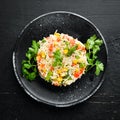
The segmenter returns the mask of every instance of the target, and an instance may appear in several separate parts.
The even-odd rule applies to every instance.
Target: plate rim
[[[98,28],[97,28],[95,24],[85,17],[76,13],[67,11],[52,11],[54,12],[49,12],[41,15],[35,18],[26,25],[24,27],[20,33],[19,34],[16,40],[16,41],[13,52],[12,57],[12,61],[14,72],[18,82],[19,82],[20,85],[29,96],[35,100],[39,102],[40,102],[50,105],[57,107],[67,107],[75,105],[79,103],[81,103],[85,101],[95,94],[98,89],[99,89],[103,82],[105,78],[105,74],[107,70],[108,60],[108,48],[105,40],[102,34]],[[19,77],[18,73],[17,75],[16,63],[15,65],[16,61],[15,59],[16,53],[17,43],[19,40],[19,39],[24,31],[25,31],[26,28],[35,21],[47,15],[54,14],[58,14],[56,13],[60,14],[59,13],[65,14],[63,13],[70,14],[76,16],[85,20],[89,23],[94,27],[101,37],[104,43],[106,51],[106,65],[103,73],[101,77],[101,79],[97,86],[96,86],[94,90],[91,91],[91,93],[89,93],[89,95],[82,99],[83,100],[78,99],[72,102],[67,103],[63,104],[64,103],[59,104],[55,103],[54,105],[54,103],[39,99],[39,98],[31,93],[24,85]]]

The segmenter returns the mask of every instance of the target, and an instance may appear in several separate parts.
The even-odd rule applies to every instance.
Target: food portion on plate
[[[99,60],[97,54],[99,50],[100,52],[100,47],[103,43],[103,41],[99,39],[98,39],[96,35],[91,36],[84,44],[77,39],[67,34],[55,32],[54,34],[51,34],[47,37],[45,37],[37,42],[34,39],[32,42],[32,46],[28,48],[28,50],[26,53],[26,59],[22,61],[22,72],[24,77],[29,80],[33,80],[39,75],[46,81],[50,83],[55,86],[65,86],[69,85],[73,83],[84,74],[87,74],[87,70],[88,71],[94,67],[95,67],[95,74],[99,76],[100,72],[104,70],[104,66],[102,62],[100,61]]]
[[[44,37],[42,41],[41,40],[39,41],[40,47],[38,51],[36,59],[37,59],[37,65],[40,76],[48,82],[51,82],[53,85],[58,86],[64,86],[69,85],[74,82],[79,78],[85,73],[85,69],[88,63],[87,62],[86,52],[85,45],[81,43],[78,39],[74,39],[74,38],[66,34],[60,33],[55,32],[55,33],[47,37]]]

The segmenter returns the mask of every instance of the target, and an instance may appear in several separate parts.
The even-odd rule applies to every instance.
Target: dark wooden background
[[[120,120],[120,0],[10,0],[0,0],[0,120],[37,120],[35,119],[44,120]],[[12,64],[12,54],[13,50],[16,40],[17,36],[25,25],[33,19],[38,16],[44,13],[52,11],[57,11],[55,10],[60,10],[71,11],[77,13],[86,17],[92,21],[100,30],[103,34],[106,40],[108,48],[109,55],[108,56],[108,68],[106,76],[102,86],[92,97],[85,102],[71,107],[65,108],[57,108],[40,103],[37,102],[28,96],[23,90],[18,83],[14,74]]]

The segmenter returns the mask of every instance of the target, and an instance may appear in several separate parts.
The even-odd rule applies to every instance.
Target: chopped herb
[[[53,65],[54,67],[58,65],[58,66],[62,66],[62,59],[64,58],[62,58],[60,50],[56,50],[53,54],[54,54],[54,60]]]
[[[46,81],[50,81],[50,79],[53,74],[52,70],[51,72],[50,70],[47,74],[47,75],[45,79]]]
[[[68,80],[72,80],[71,75],[70,77],[69,75]]]
[[[77,59],[81,58],[79,56],[75,56],[76,60]]]
[[[46,41],[43,37],[42,42],[43,43],[47,42]]]
[[[68,41],[65,41],[66,46],[67,48],[70,44]]]
[[[68,55],[68,57],[72,55],[74,53],[78,46],[76,45],[68,49],[67,57]]]
[[[80,68],[84,68],[85,67],[85,63],[81,63],[79,64]]]

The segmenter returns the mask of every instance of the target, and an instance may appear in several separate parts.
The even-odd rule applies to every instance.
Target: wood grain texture
[[[11,1],[5,0],[0,2],[0,120],[24,120],[28,119],[55,120],[89,120],[87,119],[96,120],[120,120],[120,0],[91,0],[93,1],[87,0],[50,0],[13,0]],[[102,86],[90,99],[83,103],[67,108],[57,108],[42,104],[43,103],[38,103],[28,96],[23,90],[18,83],[15,77],[12,66],[12,54],[13,50],[16,40],[17,36],[25,25],[33,19],[38,16],[44,13],[52,11],[57,11],[55,10],[60,10],[71,11],[77,13],[86,17],[92,21],[100,30],[103,34],[106,40],[108,48],[109,55],[108,56],[108,68],[106,76]]]

